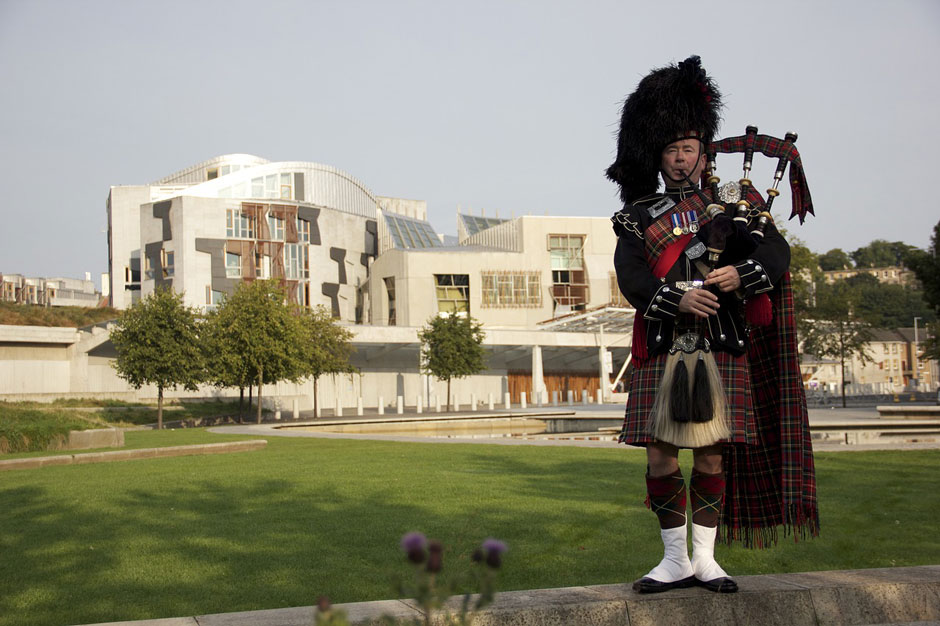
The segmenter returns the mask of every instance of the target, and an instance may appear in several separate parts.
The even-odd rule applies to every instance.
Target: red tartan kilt
[[[757,429],[750,390],[748,365],[746,356],[735,357],[729,353],[713,351],[714,358],[723,380],[732,433],[731,437],[723,442],[752,444],[757,442]],[[634,368],[630,381],[629,392],[624,421],[619,441],[623,443],[643,446],[648,443],[656,440],[647,433],[647,423],[665,367],[667,355],[661,354],[652,358],[639,367]]]

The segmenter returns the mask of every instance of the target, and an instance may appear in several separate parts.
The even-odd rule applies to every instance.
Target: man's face
[[[686,177],[697,183],[705,166],[706,157],[698,139],[682,139],[668,145],[662,152],[661,169],[666,183],[676,185],[683,183]]]

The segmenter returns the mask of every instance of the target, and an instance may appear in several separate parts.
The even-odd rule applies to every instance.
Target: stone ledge
[[[633,592],[630,584],[618,584],[498,593],[496,602],[478,615],[473,623],[477,626],[659,626],[697,626],[701,624],[747,624],[759,626],[813,626],[825,624],[887,624],[940,622],[940,565],[929,566],[736,577],[741,590],[736,594],[714,594],[699,588],[676,590],[661,594],[643,595]],[[312,626],[314,618],[314,607],[291,608],[128,622],[111,622],[109,626]],[[423,616],[411,600],[387,600],[336,605],[346,611],[351,623],[357,625],[378,625],[383,614],[401,618],[417,618]]]
[[[31,457],[16,459],[0,460],[0,471],[24,469],[34,469],[47,466],[107,462],[198,455],[218,454],[256,450],[264,448],[267,444],[267,440],[250,440],[246,441],[176,446],[77,454],[42,457]]]
[[[894,419],[940,419],[940,406],[918,405],[900,405],[896,406],[888,405],[879,405],[876,408],[881,418]]]
[[[100,448],[113,447],[121,447],[125,445],[124,430],[117,428],[108,428],[106,429],[93,429],[78,431],[70,431],[69,434],[66,449],[74,450]]]

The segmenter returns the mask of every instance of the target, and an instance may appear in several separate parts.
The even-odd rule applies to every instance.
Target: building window
[[[292,174],[288,173],[280,173],[280,193],[279,197],[282,199],[292,199],[293,195],[293,191]]]
[[[226,234],[228,238],[238,238],[251,239],[255,238],[254,218],[250,215],[240,209],[227,209],[226,214]]]
[[[393,326],[397,324],[395,287],[395,281],[394,277],[385,277],[384,282],[386,287],[388,307],[388,325]]]
[[[309,277],[309,273],[307,259],[308,249],[306,244],[286,244],[284,247],[284,256],[285,278],[295,280]]]
[[[218,178],[219,174],[219,168],[211,168],[207,170],[207,180],[212,180]]]
[[[309,243],[311,239],[310,238],[310,221],[298,218],[297,219],[297,225],[298,239],[300,242]]]
[[[175,270],[175,256],[174,252],[163,249],[161,252],[162,273],[164,278],[168,278],[174,276]]]
[[[551,270],[579,270],[583,269],[583,255],[584,235],[549,235],[549,248],[551,260]]]
[[[446,313],[469,313],[469,275],[463,274],[435,275],[436,285],[436,292],[439,312]]]
[[[242,260],[241,255],[229,252],[226,252],[226,277],[231,278],[240,278],[242,275]]]
[[[221,291],[211,289],[211,286],[206,286],[206,299],[207,309],[215,309],[222,301],[224,297],[224,293]]]
[[[284,241],[284,219],[275,216],[269,213],[268,218],[268,223],[271,240],[278,241]]]
[[[301,281],[298,285],[296,293],[297,303],[301,306],[306,307],[310,307],[309,294],[309,284]]]
[[[571,310],[583,310],[588,300],[588,287],[586,273],[584,269],[583,257],[584,235],[549,235],[549,246],[552,274],[552,288],[551,293],[556,305],[570,307]]]
[[[144,257],[145,263],[145,270],[144,274],[145,276],[145,280],[150,280],[154,279],[155,275],[151,259],[149,255]]]
[[[255,278],[266,279],[271,277],[271,260],[270,256],[264,255],[259,252],[255,252]]]
[[[519,307],[536,308],[541,306],[541,273],[537,271],[528,272],[481,272],[481,291],[483,307]]]

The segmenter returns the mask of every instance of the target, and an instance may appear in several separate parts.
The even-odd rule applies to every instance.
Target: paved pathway
[[[502,445],[613,447],[635,450],[641,449],[621,445],[610,439],[592,440],[586,438],[574,439],[519,438],[503,437],[488,438],[432,437],[367,434],[313,432],[290,428],[278,428],[287,425],[315,424],[338,421],[392,421],[397,419],[476,418],[487,416],[528,416],[570,414],[580,418],[599,418],[617,420],[624,413],[622,404],[589,405],[567,405],[520,408],[516,407],[510,410],[442,412],[426,412],[419,414],[411,410],[400,415],[393,412],[380,415],[373,411],[360,416],[346,414],[337,418],[329,415],[316,419],[311,412],[301,412],[301,422],[290,421],[211,427],[210,431],[219,433],[293,437],[312,437],[342,439],[363,439],[431,443],[470,443]],[[881,419],[875,406],[840,408],[809,408],[810,427],[817,426],[855,428],[869,426],[874,430],[896,421]],[[814,443],[814,449],[821,451],[835,451],[893,449],[927,449],[940,448],[940,440],[932,442],[902,443],[883,443],[855,445],[840,443]],[[911,425],[910,421],[900,420],[905,425]]]

